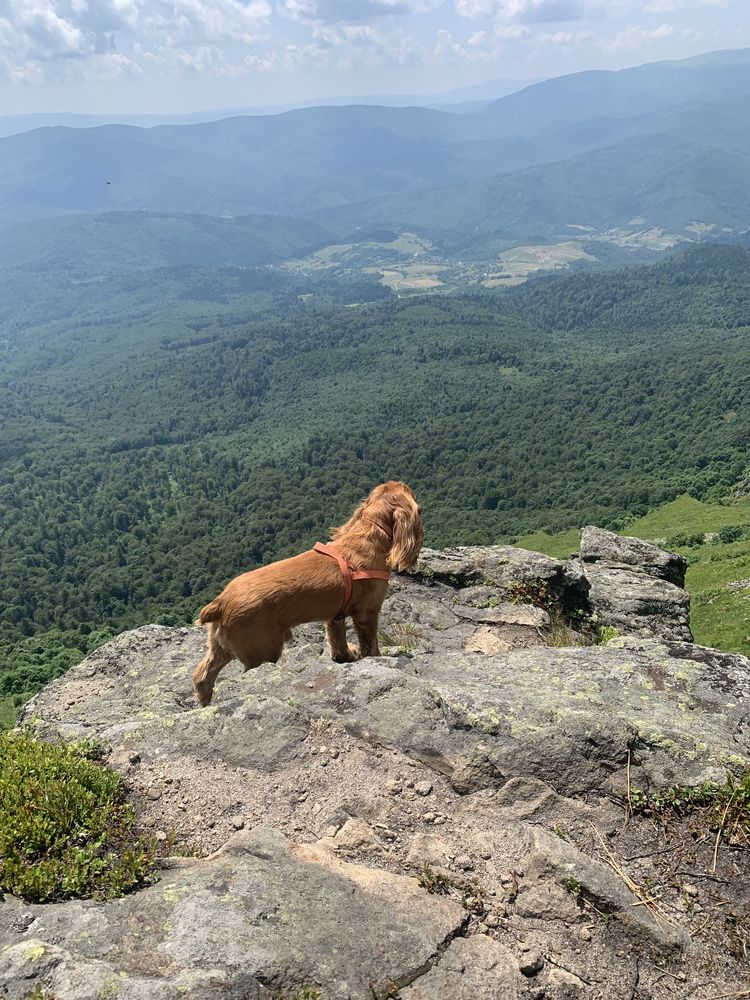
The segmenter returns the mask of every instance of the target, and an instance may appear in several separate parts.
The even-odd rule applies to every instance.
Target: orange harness
[[[386,570],[367,569],[363,570],[352,570],[342,555],[330,546],[319,542],[314,545],[314,551],[332,558],[338,562],[341,571],[344,588],[344,600],[342,606],[334,620],[341,620],[345,618],[352,597],[353,581],[367,579],[389,580],[390,572]]]

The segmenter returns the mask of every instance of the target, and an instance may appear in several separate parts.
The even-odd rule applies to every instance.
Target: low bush
[[[37,742],[27,732],[0,733],[0,890],[36,903],[73,897],[112,898],[155,879],[155,843],[135,836],[135,814],[126,799],[122,778],[96,761],[97,748],[90,740],[59,746]]]
[[[632,789],[630,805],[633,812],[652,817],[665,824],[672,818],[698,814],[701,818],[701,826],[717,835],[719,839],[731,844],[750,844],[750,770],[739,777],[730,774],[723,785],[713,782],[706,782],[698,786],[688,788],[674,787],[661,792],[646,793],[638,789]]]

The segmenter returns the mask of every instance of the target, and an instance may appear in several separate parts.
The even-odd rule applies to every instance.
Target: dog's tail
[[[208,623],[220,620],[222,616],[223,606],[223,601],[221,595],[201,609],[197,624],[204,625]]]

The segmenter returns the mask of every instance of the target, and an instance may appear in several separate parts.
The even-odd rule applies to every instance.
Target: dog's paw
[[[205,684],[198,683],[194,685],[194,698],[196,703],[201,707],[206,707],[211,703],[213,692],[213,684],[209,687]]]
[[[342,650],[331,651],[331,656],[335,663],[345,663],[352,662],[360,658],[360,651],[358,647],[348,643],[346,653]]]

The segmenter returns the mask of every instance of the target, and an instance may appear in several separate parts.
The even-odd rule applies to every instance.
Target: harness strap
[[[353,580],[374,579],[389,580],[390,572],[386,570],[365,569],[361,570],[352,570],[342,555],[332,547],[319,542],[314,545],[314,551],[335,559],[341,571],[344,588],[344,598],[342,606],[334,620],[340,620],[345,618],[352,596]]]

